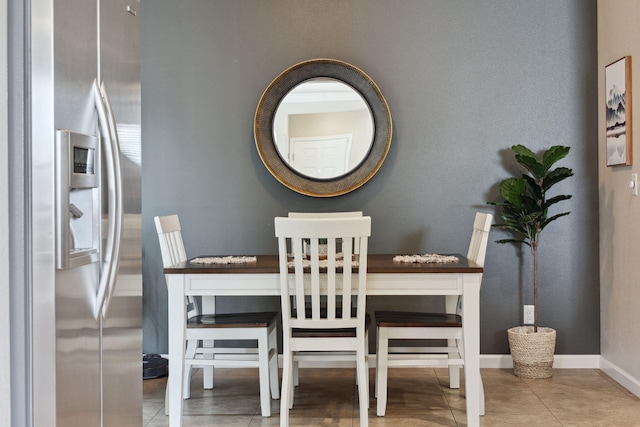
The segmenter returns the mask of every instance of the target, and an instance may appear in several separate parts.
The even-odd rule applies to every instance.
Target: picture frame
[[[631,56],[625,56],[605,66],[605,91],[606,131],[606,166],[632,165],[632,105]]]

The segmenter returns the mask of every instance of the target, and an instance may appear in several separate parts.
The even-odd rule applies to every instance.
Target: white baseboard
[[[553,368],[574,369],[599,369],[601,356],[599,355],[555,355]],[[496,355],[484,354],[480,356],[480,367],[484,369],[509,369],[513,368],[513,363],[511,355],[507,354],[503,355]],[[370,355],[370,363],[375,364],[375,355]]]
[[[601,357],[600,368],[603,372],[632,393],[640,398],[640,379],[634,377],[628,373],[612,363],[603,357]]]
[[[640,397],[640,380],[621,369],[600,355],[555,355],[553,368],[562,369],[600,369],[615,381],[635,395]],[[484,354],[480,356],[480,367],[483,369],[508,369],[513,368],[512,356],[507,354],[499,355]],[[309,360],[299,362],[301,368],[325,368],[329,367],[342,368],[346,368],[355,367],[355,363],[350,361],[339,361],[323,360],[320,358],[312,358]],[[375,368],[375,354],[369,354],[369,361],[370,367]],[[279,359],[280,367],[282,364],[282,355],[279,355]],[[161,357],[168,358],[168,355],[162,353]],[[247,354],[246,357],[256,357]]]
[[[599,369],[601,357],[600,355],[554,355],[554,368],[575,369]],[[507,354],[503,355],[490,355],[486,354],[480,356],[480,364],[481,368],[485,368],[508,369],[513,368],[513,362],[511,356]]]
[[[601,368],[601,360],[603,360],[600,355],[554,355],[554,368],[573,369],[606,369]],[[513,368],[512,358],[510,354],[500,355],[484,354],[480,356],[480,367],[484,369],[508,369]],[[339,360],[323,360],[323,356],[317,356],[300,362],[300,367],[313,368],[325,368],[329,367],[344,368],[355,367],[355,362]],[[369,360],[370,366],[375,367],[375,354],[369,354]],[[613,365],[609,363],[613,370],[624,372],[618,369]],[[256,356],[250,355],[243,355],[244,357],[251,358]],[[279,355],[280,366],[282,363],[282,355]],[[169,358],[167,354],[161,354],[162,357]],[[639,388],[640,384],[634,379]],[[613,378],[615,376],[607,374]]]

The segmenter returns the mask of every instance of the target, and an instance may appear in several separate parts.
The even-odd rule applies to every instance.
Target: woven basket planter
[[[555,349],[556,332],[553,328],[538,327],[538,333],[533,333],[533,326],[521,326],[508,329],[508,337],[513,363],[514,374],[519,377],[526,378],[550,378],[552,374],[553,361]]]

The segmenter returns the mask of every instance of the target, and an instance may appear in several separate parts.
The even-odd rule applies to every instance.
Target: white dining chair
[[[398,366],[448,366],[449,372],[450,388],[460,388],[460,368],[464,363],[464,346],[462,338],[463,320],[461,316],[462,298],[458,296],[446,296],[446,313],[405,312],[401,311],[375,311],[375,317],[377,328],[376,353],[376,372],[375,395],[377,399],[377,416],[384,416],[386,411],[387,397],[388,368]],[[493,218],[491,214],[476,213],[467,258],[480,266],[484,265],[489,233]],[[447,347],[410,347],[394,345],[392,340],[413,340],[421,343],[427,340],[443,340],[447,339]],[[481,377],[480,380],[480,415],[484,414],[484,395]]]
[[[338,211],[336,212],[289,212],[287,217],[294,218],[339,218],[360,217],[364,216],[362,211]],[[294,358],[293,379],[294,387],[299,385],[299,362]],[[353,249],[354,254],[359,254],[358,239],[355,239]],[[292,302],[293,309],[295,309],[295,298]],[[366,346],[367,350],[369,345],[367,338]],[[323,357],[319,355],[320,361],[322,361]]]
[[[183,384],[183,398],[189,398],[191,369],[195,366],[213,369],[215,367],[253,367],[259,369],[261,409],[262,416],[271,416],[271,397],[279,399],[277,333],[276,325],[279,312],[261,312],[218,314],[201,314],[197,304],[193,297],[187,297],[186,347],[184,359],[185,373]],[[155,216],[154,220],[159,239],[164,267],[188,261],[181,233],[181,227],[177,214],[167,216]],[[257,342],[257,349],[231,349],[200,345],[202,341],[253,340]],[[257,357],[247,357],[247,353],[257,353]]]
[[[289,409],[293,407],[294,399],[293,369],[294,357],[299,354],[320,352],[327,354],[348,352],[355,355],[361,427],[368,425],[368,409],[369,403],[366,337],[367,331],[365,319],[366,315],[367,245],[371,230],[371,217],[284,218],[279,216],[275,221],[275,234],[278,239],[278,244],[283,330],[283,370],[280,421],[281,427],[289,426]],[[327,259],[321,262],[318,249],[319,239],[327,239],[328,250]],[[303,242],[306,238],[310,242],[311,252],[308,261],[303,251]],[[343,259],[337,257],[336,242],[341,239]],[[353,254],[353,240],[359,242],[360,254]],[[357,300],[355,310],[346,301],[350,301],[353,294]],[[355,270],[352,261],[357,263],[357,273],[351,275]],[[288,253],[289,247],[292,252],[291,262]],[[291,299],[295,300],[295,308],[292,307]]]

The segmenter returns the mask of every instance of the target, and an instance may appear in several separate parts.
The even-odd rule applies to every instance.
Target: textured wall
[[[560,191],[574,195],[566,206],[573,213],[550,226],[542,238],[540,312],[541,324],[558,329],[557,354],[599,354],[599,348],[596,1],[499,0],[492,1],[380,0],[266,0],[256,1],[198,0],[183,2],[156,0],[143,2],[142,27],[144,315],[144,349],[148,352],[167,352],[166,292],[153,216],[179,213],[188,255],[276,253],[272,217],[292,211],[362,210],[373,218],[372,252],[466,252],[475,210],[491,210],[485,203],[497,197],[496,183],[516,168],[508,147],[519,142],[538,150],[558,143],[573,147],[569,158],[563,164],[575,169],[575,177],[561,185]],[[253,115],[262,92],[277,74],[299,61],[321,57],[340,59],[365,70],[379,85],[391,108],[395,133],[387,160],[372,181],[352,193],[332,199],[316,199],[294,193],[277,182],[261,163],[253,141]],[[522,304],[532,303],[530,256],[526,250],[492,243],[504,234],[494,231],[489,245],[481,299],[481,352],[508,353],[505,329],[521,323]],[[221,300],[222,309],[278,307],[278,299]],[[419,308],[440,304],[429,300],[370,300],[371,308],[386,305]]]
[[[640,121],[640,100],[638,86],[640,79],[640,43],[640,26],[640,3],[634,0],[609,0],[597,2],[603,6],[598,8],[598,28],[599,110],[599,135],[600,159],[599,163],[600,183],[600,263],[602,330],[602,356],[623,372],[635,378],[635,383],[631,389],[640,394],[640,334],[637,326],[640,322],[640,288],[638,284],[640,265],[637,261],[640,254],[640,197],[631,195],[628,185],[631,173],[639,173],[640,151],[638,125]],[[605,85],[604,70],[607,65],[626,55],[632,55],[632,79],[636,88],[632,97],[633,113],[632,122],[634,126],[632,148],[635,158],[633,166],[605,167]]]

